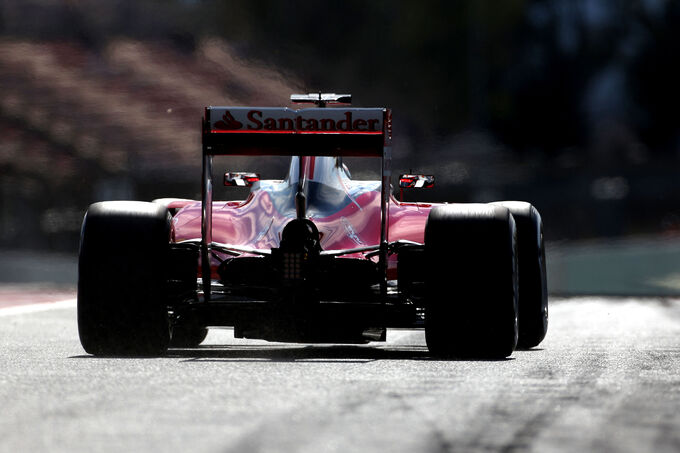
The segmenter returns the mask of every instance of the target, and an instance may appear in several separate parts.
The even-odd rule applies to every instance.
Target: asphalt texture
[[[79,344],[73,302],[66,302],[34,310],[0,309],[0,442],[1,452],[67,451],[72,452],[448,452],[531,451],[542,452],[680,452],[680,299],[552,299],[549,334],[539,348],[515,352],[507,361],[435,360],[428,355],[422,331],[389,330],[387,343],[375,343],[364,346],[333,346],[282,344],[232,339],[232,330],[213,330],[199,349],[173,350],[163,358],[96,358],[85,354]]]

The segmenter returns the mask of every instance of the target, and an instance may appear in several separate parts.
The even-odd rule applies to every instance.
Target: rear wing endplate
[[[385,108],[311,108],[301,109],[257,107],[206,107],[202,125],[203,160],[201,264],[204,297],[207,302],[210,298],[211,269],[210,264],[212,237],[212,156],[220,155],[264,156],[269,155],[298,156],[335,156],[346,157],[353,156],[380,157],[382,162],[381,217],[381,231],[379,260],[384,290],[386,292],[388,206],[390,189],[392,124],[390,110]]]

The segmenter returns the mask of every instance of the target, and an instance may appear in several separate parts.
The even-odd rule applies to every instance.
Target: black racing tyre
[[[505,207],[511,212],[516,222],[518,237],[519,294],[518,305],[519,311],[518,316],[519,330],[518,347],[526,349],[539,345],[546,335],[548,326],[548,301],[545,250],[542,219],[536,208],[527,202],[513,201],[494,202],[493,204]]]
[[[79,335],[81,343],[86,352],[96,355],[118,355],[122,356],[157,355],[165,353],[170,339],[167,304],[167,280],[164,267],[169,252],[170,216],[166,208],[158,204],[132,201],[115,201],[91,204],[82,224],[79,261],[78,298],[77,306]]]
[[[517,263],[515,222],[509,211],[503,207],[484,204],[452,204],[433,208],[429,215],[425,230],[425,255],[428,271],[425,281],[426,289],[425,330],[428,349],[436,356],[453,357],[502,358],[511,355],[516,346],[518,334],[517,313]]]
[[[205,327],[192,324],[180,324],[173,327],[170,342],[170,347],[175,348],[194,348],[200,345],[205,339],[208,333],[208,329]]]

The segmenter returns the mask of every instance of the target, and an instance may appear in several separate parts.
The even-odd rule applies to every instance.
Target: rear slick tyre
[[[536,208],[527,202],[513,201],[504,201],[491,204],[502,206],[508,209],[514,217],[516,223],[518,236],[518,262],[519,270],[518,281],[519,285],[518,314],[519,331],[518,348],[528,349],[539,345],[545,337],[548,327],[548,301],[545,250],[542,219]]]
[[[205,339],[208,333],[208,329],[205,327],[193,325],[194,324],[186,325],[181,324],[173,327],[169,346],[172,348],[194,348],[199,346]]]
[[[160,355],[166,352],[170,338],[166,299],[167,283],[164,266],[169,252],[170,216],[165,207],[157,204],[131,201],[98,202],[90,206],[82,225],[79,261],[78,300],[77,306],[79,337],[85,351],[94,355],[139,356]]]
[[[502,207],[483,204],[452,204],[433,208],[429,215],[425,231],[425,254],[429,272],[426,278],[426,305],[425,328],[427,346],[434,356],[473,358],[503,358],[511,355],[516,346],[518,334],[517,315],[517,266],[515,222],[509,211]]]

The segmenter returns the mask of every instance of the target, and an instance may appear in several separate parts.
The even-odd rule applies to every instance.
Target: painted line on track
[[[57,309],[76,308],[76,298],[72,298],[53,302],[14,306],[4,308],[0,308],[0,317],[25,314],[29,313],[47,311]]]

